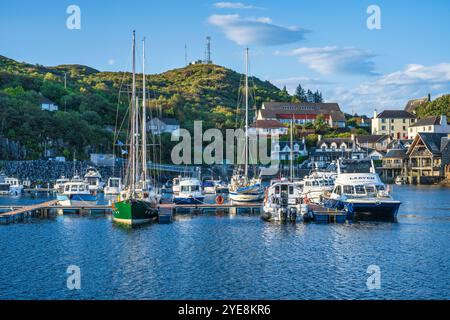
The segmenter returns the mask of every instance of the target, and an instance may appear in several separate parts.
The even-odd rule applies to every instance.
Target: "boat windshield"
[[[191,185],[189,186],[183,186],[181,187],[181,191],[186,192],[188,192],[199,191],[200,189],[198,185]]]
[[[385,191],[386,189],[384,185],[358,185],[354,186],[350,185],[344,185],[341,189],[341,186],[336,186],[334,190],[334,193],[338,194],[342,194],[354,196],[369,196],[376,197],[378,192],[381,191]]]
[[[109,186],[112,187],[119,187],[119,180],[117,179],[111,179],[109,182]]]

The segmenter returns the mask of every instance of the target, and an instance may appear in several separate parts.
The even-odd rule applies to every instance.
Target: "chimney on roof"
[[[445,114],[443,114],[442,116],[441,114],[440,125],[445,127],[446,125],[447,127],[447,118]]]
[[[376,119],[378,114],[377,111],[377,109],[375,109],[373,114],[373,118]]]
[[[431,95],[429,92],[428,97],[428,102],[431,102]]]

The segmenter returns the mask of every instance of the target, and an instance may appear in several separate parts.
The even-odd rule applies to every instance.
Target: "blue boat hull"
[[[383,203],[372,203],[368,204],[360,203],[352,203],[346,204],[350,207],[349,218],[353,218],[356,220],[384,221],[393,221],[393,222],[397,220],[397,214],[400,206],[400,202],[385,202]]]
[[[345,210],[347,213],[347,218],[350,220],[381,221],[390,221],[395,222],[397,219],[397,214],[401,204],[399,201],[381,202],[383,201],[367,203],[362,203],[346,201],[332,200],[330,199],[323,204],[329,208],[341,210]]]
[[[200,204],[204,203],[204,201],[205,197],[191,197],[187,198],[181,197],[175,197],[174,196],[173,201],[175,204]]]

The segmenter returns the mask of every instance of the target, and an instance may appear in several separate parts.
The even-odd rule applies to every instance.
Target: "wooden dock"
[[[24,221],[28,217],[35,216],[39,215],[44,216],[48,215],[49,210],[54,208],[57,203],[57,200],[54,200],[46,202],[32,205],[13,208],[13,211],[4,212],[0,214],[0,223],[8,224],[13,223],[19,221]]]
[[[94,211],[100,211],[104,213],[112,213],[112,209],[110,205],[96,205],[89,204],[78,206],[65,206],[59,205],[57,200],[53,200],[46,202],[27,206],[23,205],[4,205],[0,206],[0,223],[6,224],[23,221],[27,217],[47,216],[56,212],[63,213],[68,211],[83,214],[91,213]],[[259,214],[262,209],[262,203],[257,203],[235,204],[230,203],[226,204],[182,204],[164,203],[159,205],[159,221],[162,223],[168,223],[172,221],[174,216],[178,214],[202,214],[210,212],[230,214],[235,215],[241,212],[248,212],[252,214]]]

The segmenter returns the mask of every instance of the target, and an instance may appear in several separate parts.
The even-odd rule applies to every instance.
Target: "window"
[[[382,126],[381,129],[383,131],[387,130],[386,129],[386,126]]]
[[[383,118],[382,120],[381,118],[381,123],[385,123],[386,121],[387,120]]]
[[[403,126],[403,131],[406,131],[407,130],[406,127],[407,126]]]
[[[338,194],[339,195],[343,194],[342,193],[341,190],[341,186],[336,186],[335,191],[334,189],[334,193]]]
[[[294,194],[294,187],[293,186],[289,186],[289,194],[292,195]]]
[[[406,123],[406,119],[403,119],[403,123]]]
[[[432,131],[432,126],[427,127],[429,128],[429,131]]]
[[[345,185],[343,188],[343,193],[346,194],[352,194],[354,193],[354,189],[353,186],[351,186]]]
[[[360,185],[359,185],[355,186],[355,188],[356,194],[361,195],[365,194],[365,190],[364,186]]]

